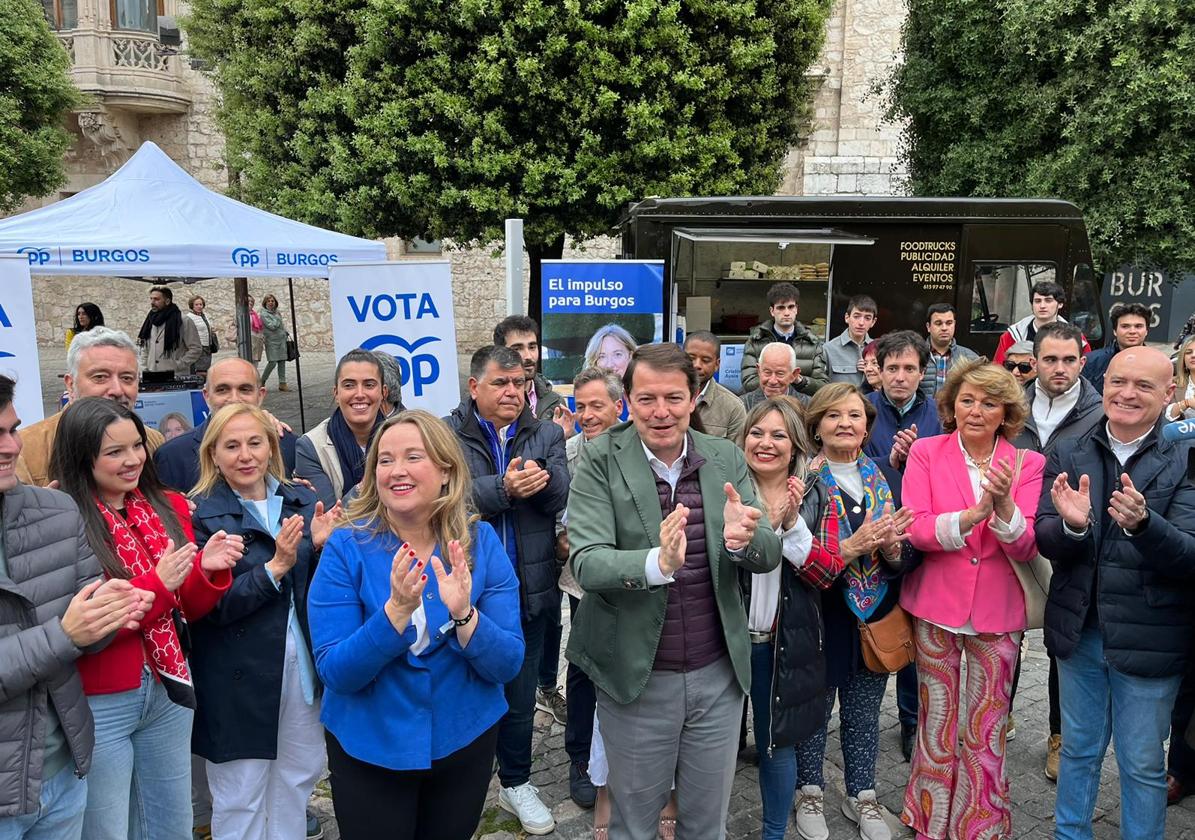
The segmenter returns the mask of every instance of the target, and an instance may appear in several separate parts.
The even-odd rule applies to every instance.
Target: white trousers
[[[276,759],[243,759],[221,763],[207,762],[208,781],[213,802],[211,827],[214,840],[303,840],[306,834],[306,805],[327,764],[324,731],[319,719],[319,703],[308,705],[304,700],[293,633],[288,632],[279,718]]]

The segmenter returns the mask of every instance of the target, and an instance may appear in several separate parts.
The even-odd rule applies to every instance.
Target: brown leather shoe
[[[1058,777],[1060,761],[1060,753],[1062,741],[1061,735],[1057,734],[1053,734],[1048,737],[1047,752],[1044,773],[1047,778],[1052,781],[1057,781]]]
[[[1179,802],[1188,794],[1184,783],[1168,773],[1166,777],[1167,787],[1167,805],[1173,805]]]

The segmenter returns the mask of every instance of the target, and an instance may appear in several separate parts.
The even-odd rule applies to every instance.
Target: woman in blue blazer
[[[333,800],[342,839],[376,838],[382,825],[388,839],[468,840],[478,824],[491,774],[498,724],[507,709],[503,686],[520,671],[524,656],[517,577],[494,531],[466,510],[471,478],[460,445],[448,426],[426,411],[410,410],[390,418],[380,429],[369,450],[359,495],[346,511],[347,524],[335,530],[325,545],[308,603],[317,672],[326,687],[321,718],[325,726]]]
[[[338,505],[325,513],[310,490],[287,483],[273,419],[257,408],[243,403],[224,406],[209,419],[199,450],[199,480],[192,494],[197,507],[192,517],[198,544],[220,530],[243,535],[245,553],[233,568],[232,586],[207,616],[192,626],[193,648],[191,660],[197,703],[192,738],[192,753],[207,759],[207,776],[213,799],[212,832],[215,837],[235,837],[239,840],[286,840],[306,835],[305,805],[324,768],[324,739],[319,717],[319,685],[311,652],[306,608],[308,587],[319,551],[341,511]]]

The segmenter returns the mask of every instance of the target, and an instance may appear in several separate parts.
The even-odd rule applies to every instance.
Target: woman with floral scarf
[[[912,520],[911,512],[899,508],[899,475],[885,464],[883,468],[861,452],[875,417],[875,409],[852,383],[832,383],[818,390],[806,411],[806,430],[816,452],[808,468],[827,488],[831,509],[838,520],[839,552],[846,568],[822,598],[826,676],[825,722],[819,731],[798,746],[798,800],[795,808],[799,835],[810,840],[829,838],[823,811],[824,776],[823,771],[828,722],[837,697],[840,705],[840,730],[847,797],[841,806],[843,813],[857,825],[863,840],[888,840],[891,836],[875,793],[875,768],[879,736],[879,711],[889,674],[870,672],[863,661],[858,624],[882,619],[897,603],[899,587],[890,574],[901,567],[906,529]]]

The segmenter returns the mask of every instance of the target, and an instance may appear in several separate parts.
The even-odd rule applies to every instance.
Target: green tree
[[[903,34],[904,60],[895,70],[889,83],[889,117],[906,122],[905,153],[914,194],[1048,196],[1068,199],[1084,210],[1096,262],[1105,270],[1123,264],[1151,265],[1178,271],[1195,267],[1195,8],[1183,0],[911,0]]]
[[[69,78],[70,58],[49,28],[40,5],[36,0],[3,0],[0,4],[0,211],[11,211],[27,197],[45,195],[65,182],[64,155],[71,145],[73,136],[64,128],[65,118],[81,97]]]
[[[781,161],[807,119],[811,88],[805,72],[820,50],[830,0],[435,0],[194,0],[187,27],[193,50],[212,65],[223,99],[222,122],[244,199],[272,210],[360,235],[424,235],[485,242],[500,238],[505,217],[523,217],[529,251],[609,231],[628,201],[652,195],[773,193],[779,182]]]

